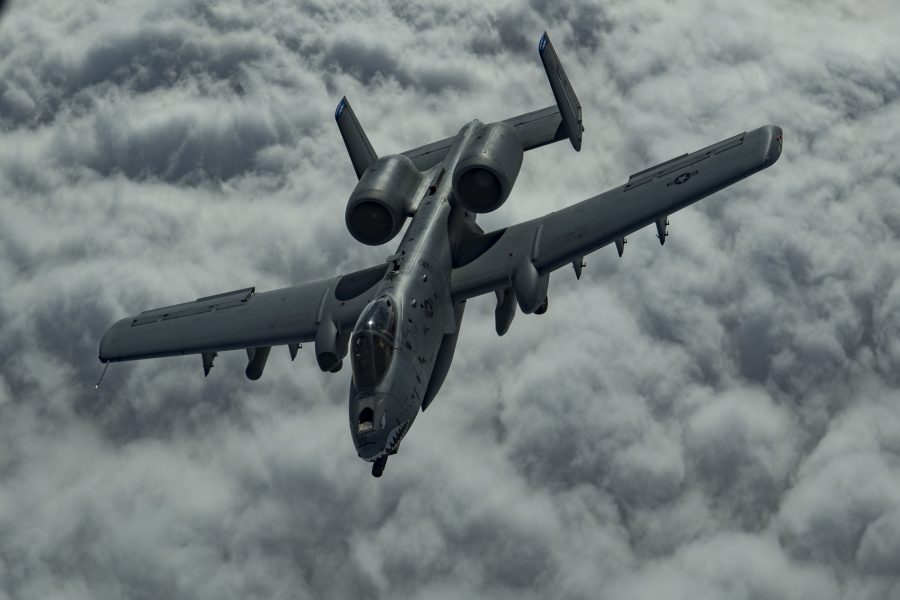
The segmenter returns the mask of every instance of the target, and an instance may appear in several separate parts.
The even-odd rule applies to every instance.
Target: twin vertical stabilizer
[[[557,104],[564,128],[573,147],[576,151],[580,151],[583,131],[582,120],[582,111],[580,103],[562,66],[547,33],[545,31],[539,43],[539,52]]]
[[[335,109],[335,118],[358,179],[378,157],[361,126],[345,95]]]
[[[580,152],[582,140],[582,108],[548,35],[545,31],[539,41],[538,49],[557,105],[552,105],[532,112],[508,118],[503,121],[514,129],[525,151],[568,138],[575,150]],[[347,100],[344,96],[336,107],[335,117],[358,179],[378,157]],[[401,153],[407,156],[421,172],[441,162],[455,141],[456,135]]]

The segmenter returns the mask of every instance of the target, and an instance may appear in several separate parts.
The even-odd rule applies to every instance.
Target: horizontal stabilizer
[[[361,126],[346,97],[343,97],[336,108],[335,118],[358,179],[378,157]]]
[[[568,139],[568,135],[562,122],[558,107],[553,105],[541,109],[509,118],[502,121],[513,127],[522,142],[523,150],[528,151],[564,139]],[[446,156],[456,139],[455,135],[402,153],[411,159],[417,168],[424,171],[441,162]]]
[[[540,40],[539,52],[557,104],[502,120],[513,127],[522,143],[523,150],[527,151],[568,138],[575,149],[580,152],[582,137],[582,108],[546,32]],[[424,171],[443,161],[456,139],[455,135],[401,153],[410,158],[418,169]]]
[[[539,52],[553,92],[565,130],[574,149],[580,152],[582,137],[582,111],[580,103],[561,64],[547,33],[545,31],[539,43]]]

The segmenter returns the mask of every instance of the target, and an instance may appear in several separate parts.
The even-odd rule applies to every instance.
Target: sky
[[[126,0],[72,2],[9,2],[0,20],[0,599],[461,598],[900,599],[900,14],[890,0],[614,1],[447,2]],[[362,247],[345,231],[343,211],[356,180],[333,119],[334,106],[346,93],[379,155],[402,151],[452,134],[470,119],[499,120],[553,103],[536,47],[547,29],[583,105],[585,132],[580,154],[564,142],[529,152],[507,205],[479,220],[487,231],[533,218],[621,185],[632,172],[770,122],[784,127],[784,152],[775,166],[672,216],[668,241],[660,248],[652,227],[632,235],[621,260],[611,246],[589,256],[581,282],[566,268],[551,276],[549,312],[518,316],[503,339],[493,332],[494,295],[469,301],[453,367],[440,395],[416,423],[379,480],[356,455],[347,426],[349,372],[321,374],[308,345],[292,364],[286,349],[275,348],[260,382],[245,379],[243,352],[224,353],[207,379],[198,356],[114,364],[97,392],[99,339],[115,320],[144,310],[248,286],[265,290],[373,266],[392,253],[394,246]]]

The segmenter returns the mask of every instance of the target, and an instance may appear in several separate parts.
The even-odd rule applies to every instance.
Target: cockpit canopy
[[[397,323],[396,304],[390,296],[382,296],[371,302],[362,312],[357,322],[351,341],[351,360],[354,383],[358,392],[375,388],[382,380],[390,365],[396,335]]]

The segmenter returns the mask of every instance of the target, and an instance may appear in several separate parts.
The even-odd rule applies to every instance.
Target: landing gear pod
[[[347,352],[347,336],[340,333],[331,318],[325,318],[320,322],[316,333],[315,350],[317,362],[322,372],[337,372],[341,368],[343,359]]]
[[[531,261],[526,259],[516,269],[513,276],[513,287],[519,306],[523,313],[530,314],[539,311],[542,307],[546,310],[545,304],[547,297],[549,274],[540,275]]]
[[[511,125],[503,121],[483,126],[468,143],[453,174],[453,190],[455,199],[464,209],[477,213],[487,213],[498,209],[507,199],[517,178],[523,159],[523,149],[521,140]]]

